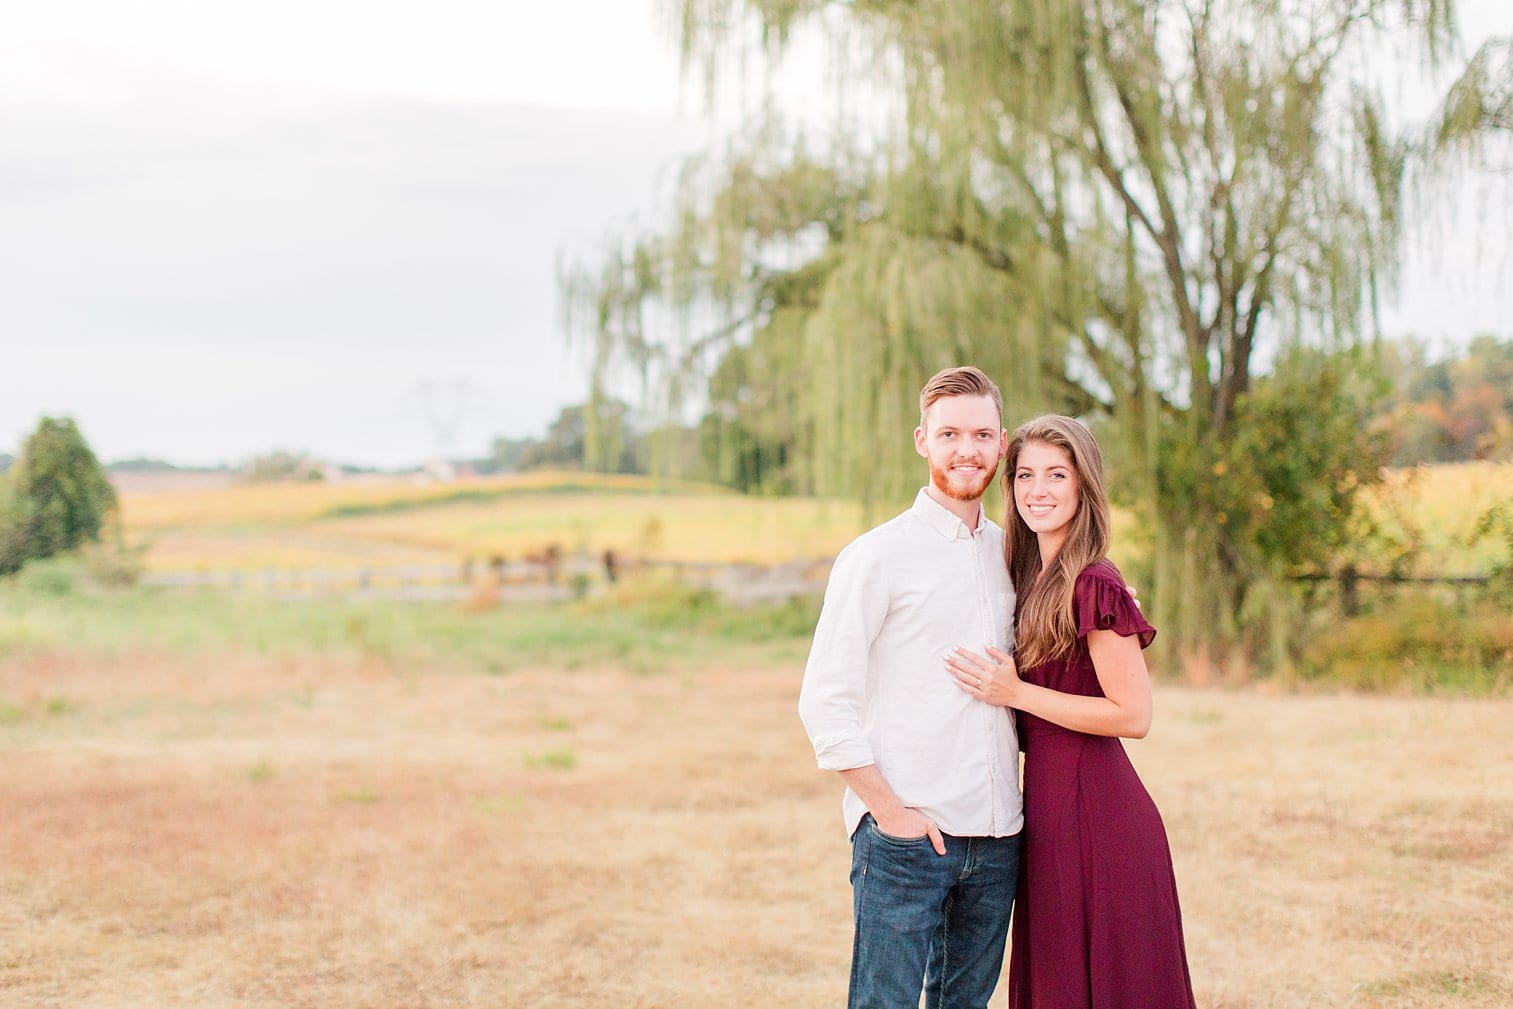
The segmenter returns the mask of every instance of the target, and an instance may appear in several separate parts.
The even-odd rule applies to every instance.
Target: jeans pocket
[[[882,841],[888,844],[901,847],[913,847],[918,845],[922,842],[928,843],[928,835],[921,835],[910,838],[897,837],[886,833],[878,826],[875,819],[869,813],[868,818],[868,825],[872,833]]]

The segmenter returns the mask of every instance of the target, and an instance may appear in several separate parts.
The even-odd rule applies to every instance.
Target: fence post
[[[1343,616],[1353,617],[1359,614],[1359,601],[1358,592],[1359,574],[1354,564],[1349,564],[1341,571],[1339,579],[1340,587],[1340,605]]]

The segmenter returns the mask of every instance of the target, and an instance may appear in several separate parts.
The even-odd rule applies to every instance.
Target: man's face
[[[1001,426],[1001,418],[992,398],[985,396],[955,396],[938,399],[926,411],[924,425],[914,431],[917,452],[928,461],[932,483],[939,491],[956,500],[971,501],[978,500],[991,484],[1007,448],[1007,433]]]

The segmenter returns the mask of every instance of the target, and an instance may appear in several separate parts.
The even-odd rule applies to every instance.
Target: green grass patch
[[[453,492],[424,498],[396,498],[384,501],[340,504],[325,509],[316,516],[317,520],[406,513],[465,503],[486,503],[527,492],[523,489],[503,488],[458,490]],[[553,493],[557,488],[531,489],[531,493]],[[573,488],[574,491],[582,492],[588,488]]]
[[[486,816],[497,816],[519,812],[524,808],[524,798],[519,795],[511,794],[507,795],[485,795],[475,796],[470,799],[468,805],[473,812]]]
[[[567,603],[506,604],[480,613],[446,602],[314,600],[283,601],[254,594],[205,590],[189,592],[151,587],[109,590],[71,584],[65,589],[0,578],[0,658],[30,654],[67,654],[114,657],[144,652],[198,658],[237,653],[285,660],[321,654],[373,663],[400,673],[435,666],[503,675],[526,668],[568,669],[615,666],[646,672],[721,664],[802,663],[818,610],[817,599],[737,609],[710,592],[660,585],[625,588],[611,595]]]
[[[1513,994],[1502,980],[1479,972],[1448,970],[1432,970],[1402,975],[1370,983],[1365,988],[1365,994],[1374,997],[1409,997],[1499,994]]]
[[[339,803],[347,804],[368,805],[376,803],[379,798],[377,791],[369,788],[347,790],[336,794],[333,799]]]
[[[34,596],[60,597],[76,592],[85,575],[82,561],[76,556],[62,556],[29,563],[11,577],[20,591]]]
[[[40,702],[27,705],[22,705],[10,702],[0,702],[0,726],[17,725],[32,719],[53,718],[62,717],[80,710],[78,704],[67,698],[59,696],[51,696]]]
[[[524,762],[527,767],[533,769],[572,770],[578,765],[578,757],[573,750],[566,748],[524,754]]]
[[[380,501],[343,503],[326,508],[317,514],[315,520],[398,514],[440,508],[458,504],[490,503],[507,498],[531,496],[578,495],[661,495],[667,493],[670,488],[649,483],[643,486],[619,484],[609,485],[599,482],[565,478],[558,482],[543,484],[524,483],[517,486],[498,486],[462,489],[423,497],[403,496]],[[704,493],[733,493],[705,486],[677,484],[681,487],[693,487]]]

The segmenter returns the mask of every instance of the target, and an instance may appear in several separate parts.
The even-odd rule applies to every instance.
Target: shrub
[[[1506,693],[1513,684],[1513,615],[1490,599],[1462,608],[1435,599],[1421,598],[1382,607],[1368,615],[1346,619],[1316,637],[1305,650],[1301,669],[1306,678],[1364,690],[1439,689],[1477,693]]]
[[[15,576],[17,585],[23,592],[41,596],[58,597],[72,595],[77,591],[82,566],[77,558],[68,556],[30,563]]]
[[[139,582],[143,569],[143,556],[147,546],[127,547],[119,542],[88,545],[80,551],[81,559],[90,578],[94,583],[107,588],[130,588]]]

